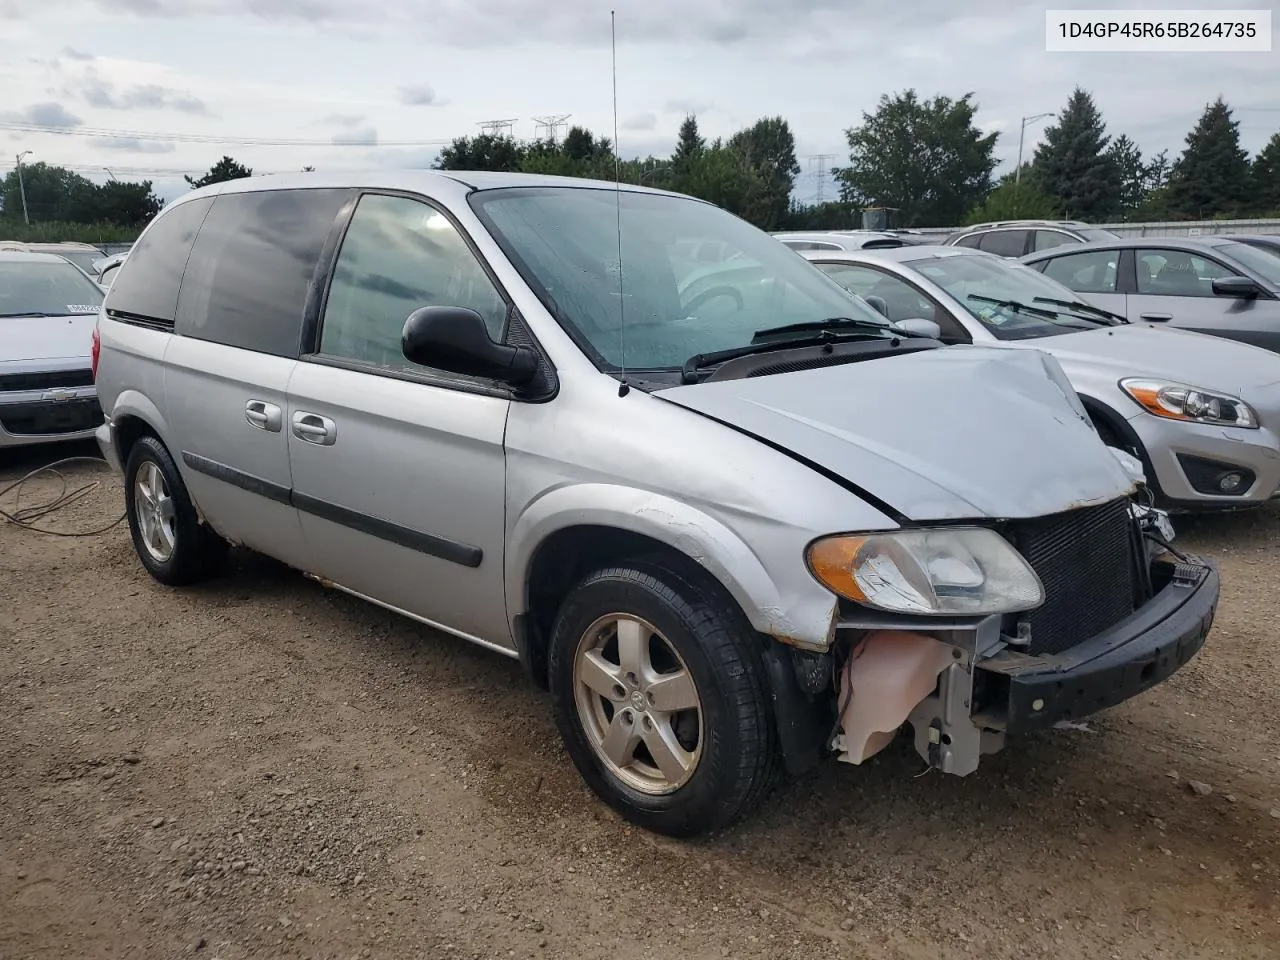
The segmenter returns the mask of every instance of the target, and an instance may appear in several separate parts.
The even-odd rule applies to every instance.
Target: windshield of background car
[[[85,252],[75,251],[63,251],[57,252],[57,255],[65,258],[86,272],[92,273],[94,262],[102,258],[101,251],[94,250]]]
[[[532,288],[602,367],[670,370],[681,366],[690,356],[747,346],[760,330],[845,316],[877,325],[881,329],[858,329],[859,335],[894,337],[883,317],[778,241],[717,207],[695,200],[665,195],[587,188],[498,188],[471,194],[472,207]]]
[[[1280,287],[1280,256],[1249,245],[1233,241],[1228,243],[1216,245],[1217,252],[1236,261],[1272,285]]]
[[[65,316],[96,313],[103,300],[104,292],[71,263],[40,261],[0,261],[0,317],[32,315]]]
[[[1029,339],[1099,327],[1100,319],[1086,311],[1079,314],[1036,298],[1080,303],[1079,295],[1027,266],[991,256],[959,255],[906,261],[905,264],[944,289],[999,339],[1010,340]],[[1033,312],[1010,306],[999,306],[991,301],[1015,301],[1024,306],[1034,308]],[[1041,316],[1041,310],[1057,316]]]

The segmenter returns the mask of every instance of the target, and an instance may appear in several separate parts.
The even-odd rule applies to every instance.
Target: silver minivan
[[[178,586],[214,574],[229,543],[267,553],[317,580],[519,660],[550,694],[569,756],[595,792],[639,825],[678,836],[721,828],[752,807],[782,770],[796,775],[828,756],[860,764],[909,723],[917,751],[933,769],[966,776],[1007,738],[1114,705],[1162,681],[1198,653],[1212,624],[1220,587],[1214,566],[1170,547],[1167,517],[1147,507],[1140,466],[1102,443],[1058,363],[1043,352],[948,346],[897,327],[774,239],[712,205],[676,194],[583,180],[486,173],[385,172],[245,178],[196,190],[166,208],[145,230],[110,288],[95,334],[95,378],[107,419],[98,441],[124,477],[129,527],[139,560],[159,582]],[[714,242],[727,256],[690,272],[680,250]]]

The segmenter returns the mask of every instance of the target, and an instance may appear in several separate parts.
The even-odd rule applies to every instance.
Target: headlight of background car
[[[900,613],[932,615],[983,615],[1032,609],[1044,602],[1044,588],[1035,572],[1009,542],[992,530],[976,527],[948,527],[829,537],[814,542],[807,550],[808,565],[815,578],[838,595],[873,608]]]
[[[1246,428],[1258,428],[1258,420],[1252,408],[1242,400],[1230,395],[1206,390],[1178,382],[1132,378],[1120,381],[1121,388],[1148,412],[1163,418]]]

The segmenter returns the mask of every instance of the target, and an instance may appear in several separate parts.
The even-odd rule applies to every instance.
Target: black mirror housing
[[[433,306],[418,309],[407,318],[402,331],[402,351],[406,359],[416,364],[459,374],[495,380],[517,386],[526,384],[537,375],[539,356],[532,348],[497,343],[490,337],[483,318],[475,311],[465,307]]]
[[[1259,285],[1252,278],[1241,276],[1217,277],[1212,283],[1213,293],[1218,296],[1241,298],[1256,298],[1261,292]]]

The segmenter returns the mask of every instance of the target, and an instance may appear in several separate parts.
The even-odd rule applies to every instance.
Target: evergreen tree
[[[1251,172],[1252,205],[1254,212],[1264,216],[1280,216],[1280,132],[1273,135],[1253,162]]]
[[[1119,210],[1121,203],[1121,172],[1115,157],[1108,149],[1109,141],[1101,115],[1089,93],[1077,86],[1058,118],[1056,124],[1046,129],[1045,139],[1034,151],[1038,185],[1045,194],[1056,199],[1068,216],[1090,221],[1104,221]]]
[[[1216,216],[1240,214],[1249,205],[1250,169],[1248,154],[1240,145],[1238,122],[1234,120],[1229,107],[1220,96],[1205,109],[1199,121],[1186,138],[1186,148],[1171,170],[1168,188],[1169,208],[1173,216],[1188,219],[1206,219]]]
[[[692,115],[687,115],[679,128],[677,145],[671,159],[671,165],[674,173],[678,175],[686,171],[706,149],[706,141],[700,134],[696,117]]]
[[[1142,204],[1146,197],[1146,187],[1147,167],[1143,160],[1140,148],[1127,135],[1121,134],[1112,143],[1108,151],[1118,171],[1119,177],[1119,199],[1121,211],[1127,219],[1129,215]]]

